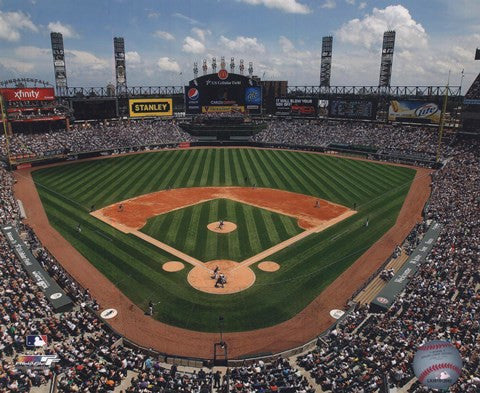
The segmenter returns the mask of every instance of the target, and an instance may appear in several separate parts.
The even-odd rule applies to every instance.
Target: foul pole
[[[441,145],[443,134],[445,119],[445,114],[447,106],[448,97],[449,85],[450,76],[450,72],[449,70],[449,74],[446,87],[445,92],[442,109],[440,121],[439,132],[438,142],[436,154],[436,162],[438,162],[440,157]]]

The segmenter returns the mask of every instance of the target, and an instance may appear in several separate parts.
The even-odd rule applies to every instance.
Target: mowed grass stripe
[[[185,187],[192,187],[198,184],[199,173],[202,167],[203,167],[201,164],[205,159],[207,152],[206,150],[202,149],[201,150],[197,150],[195,151],[200,153],[196,156],[196,165],[194,166],[189,178],[185,184]]]
[[[349,175],[354,174],[356,179],[363,179],[365,180],[361,183],[369,189],[370,193],[374,193],[380,187],[389,187],[396,183],[395,180],[391,179],[390,173],[386,176],[388,171],[385,172],[373,165],[370,165],[368,169],[366,168],[362,170],[360,167],[360,161],[350,162],[344,162],[344,160],[336,160],[335,164],[341,168]],[[365,173],[368,173],[368,179],[366,179]]]
[[[193,154],[188,154],[186,158],[182,163],[173,183],[173,188],[177,188],[183,186],[181,185],[186,184],[192,175],[192,172],[197,165],[199,164],[198,159],[198,151]]]
[[[219,151],[220,155],[219,162],[219,167],[220,167],[218,183],[221,186],[223,186],[228,182],[226,181],[227,175],[228,172],[228,177],[230,180],[230,168],[228,164],[228,160],[224,158],[226,154],[226,149],[220,149]]]
[[[135,186],[130,189],[130,195],[137,195],[150,191],[148,190],[157,189],[156,185],[159,183],[159,177],[160,170],[168,161],[169,158],[167,154],[164,159],[155,160],[155,156],[152,156],[153,160],[149,162],[150,170],[143,174],[143,176],[139,178],[144,180],[141,181],[137,181]]]
[[[202,232],[208,231],[206,227],[203,228],[199,226],[199,221],[202,207],[201,204],[187,209],[181,209],[185,211],[184,212],[182,219],[178,226],[181,230],[177,230],[177,237],[174,243],[179,245],[179,250],[183,251],[187,249],[186,245],[187,239],[194,239],[192,244],[196,244],[198,240],[198,237],[202,236]]]
[[[372,193],[373,189],[368,186],[364,181],[363,183],[360,177],[351,178],[351,174],[346,174],[343,168],[337,165],[336,160],[328,160],[328,167],[331,172],[339,182],[343,185],[345,190],[349,190],[349,195],[354,196],[358,200],[363,200],[368,198]]]
[[[96,172],[99,166],[93,161],[87,161],[89,162],[78,164],[78,163],[66,165],[59,167],[54,167],[45,169],[42,173],[42,180],[43,184],[50,187],[54,187],[57,189],[68,188],[77,181],[77,178],[75,170],[72,166],[79,165],[83,165],[82,171],[84,174],[85,178],[88,178],[92,172]]]
[[[224,172],[225,168],[221,165],[222,159],[221,153],[224,149],[215,149],[215,158],[213,168],[213,177],[211,183],[208,184],[221,185],[220,178],[220,172]]]
[[[315,196],[319,196],[319,189],[315,186],[316,180],[316,176],[311,172],[311,168],[306,168],[303,164],[303,160],[292,160],[286,152],[280,152],[278,159],[282,163],[283,167],[284,174],[289,178],[291,182],[296,183],[296,191],[305,194]]]
[[[129,164],[134,161],[134,156],[129,156],[125,158],[128,160],[126,167],[121,167],[115,164],[115,160],[109,161],[110,160],[105,160],[108,165],[97,165],[96,170],[83,176],[81,170],[73,170],[71,173],[72,176],[70,182],[63,187],[58,188],[59,192],[69,195],[72,198],[76,199],[85,192],[85,186],[88,185],[88,189],[96,189],[101,182],[115,175],[118,176],[121,172],[123,168],[127,169]]]
[[[348,205],[351,200],[348,196],[355,193],[355,199],[362,199],[357,190],[354,192],[342,181],[336,169],[332,167],[330,162],[328,160],[324,160],[325,156],[319,156],[319,159],[323,161],[323,165],[319,165],[317,162],[313,161],[313,155],[309,155],[307,154],[304,161],[295,160],[296,168],[304,173],[306,177],[312,179],[310,173],[322,177],[329,184],[328,191],[335,196],[333,200],[334,202]],[[287,160],[291,159],[292,155],[288,154]],[[323,189],[318,192],[323,192],[326,190]]]
[[[281,182],[278,182],[278,176],[273,174],[259,157],[255,152],[257,151],[247,150],[247,155],[249,160],[249,164],[254,168],[255,172],[259,174],[259,184],[264,187],[266,185],[270,183],[272,184],[273,188],[281,188]]]
[[[246,230],[246,228],[240,225],[239,221],[235,207],[236,204],[231,201],[227,200],[226,207],[226,216],[225,216],[227,220],[236,224],[237,228],[235,232],[234,231],[235,239],[232,238],[234,237],[229,235],[229,241],[227,247],[227,255],[232,256],[241,255],[241,249],[244,247],[240,240],[235,241],[236,239],[240,239],[240,234]]]
[[[270,161],[271,154],[265,154],[256,149],[251,152],[254,154],[256,160],[259,162],[261,167],[266,174],[267,178],[264,184],[268,184],[270,183],[269,179],[272,179],[275,185],[275,188],[284,189],[288,188],[286,186],[285,179],[280,175],[280,171],[276,170],[276,169],[272,164],[271,159]]]
[[[199,241],[199,247],[203,247],[204,254],[207,261],[212,259],[216,259],[215,252],[214,250],[218,249],[217,245],[218,235],[211,231],[206,231],[206,240],[203,245],[201,241]],[[210,201],[209,206],[208,223],[218,222],[219,218],[218,209],[219,200],[218,199]],[[199,232],[196,240],[199,240],[203,237]]]
[[[292,191],[299,192],[305,194],[309,194],[315,190],[311,184],[300,182],[298,176],[293,176],[287,169],[289,164],[284,161],[278,151],[270,151],[271,154],[266,154],[265,157],[271,168],[276,172],[278,177],[282,181],[278,184],[284,184],[289,186]]]
[[[236,183],[232,183],[235,184],[246,186],[248,186],[248,182],[245,181],[246,177],[247,177],[246,173],[244,173],[240,164],[239,154],[239,150],[237,149],[229,149],[229,154],[231,157],[231,163],[232,163],[231,167],[232,167],[234,171],[234,175],[231,178],[236,179]]]
[[[237,150],[238,154],[239,162],[243,172],[247,178],[247,184],[251,186],[255,185],[256,186],[262,186],[259,182],[259,178],[257,178],[258,173],[256,173],[248,163],[245,151],[247,151],[244,149],[241,149]]]
[[[179,172],[178,178],[179,184],[186,184],[192,175],[192,173],[194,169],[198,164],[198,158],[199,152],[198,150],[193,152],[193,154],[190,154],[184,164],[183,170],[180,174]]]
[[[127,156],[130,160],[122,165],[122,161],[118,161],[118,158],[113,160],[111,167],[107,168],[99,168],[100,174],[96,177],[84,181],[80,179],[76,186],[71,191],[72,197],[80,200],[83,196],[88,198],[91,192],[96,192],[98,188],[102,188],[103,187],[114,179],[116,181],[122,178],[123,174],[131,169],[131,167],[144,164],[145,161],[139,160],[133,155],[131,156]],[[87,193],[84,189],[84,184],[90,185]]]
[[[204,157],[204,159],[200,164],[202,168],[202,172],[198,174],[200,175],[199,180],[196,186],[203,186],[207,184],[208,173],[209,171],[210,165],[212,158],[212,154],[213,156],[212,150],[207,150],[206,153],[206,157]]]
[[[82,201],[83,204],[86,201],[102,201],[102,196],[108,195],[111,190],[117,187],[121,183],[123,179],[128,179],[139,168],[145,167],[145,163],[140,160],[138,160],[129,166],[123,166],[119,174],[117,168],[117,173],[109,172],[104,176],[93,184],[92,188],[85,192],[81,193],[81,189],[78,189],[77,199]],[[103,191],[99,193],[99,189]]]
[[[207,177],[206,184],[217,185],[214,181],[215,170],[219,171],[218,170],[216,163],[218,158],[217,149],[213,149],[212,152],[212,158],[211,158],[208,170],[208,175]]]
[[[130,198],[130,196],[135,195],[132,189],[140,179],[144,179],[147,178],[147,173],[152,170],[152,164],[155,158],[154,156],[149,155],[145,158],[145,162],[140,161],[134,165],[132,167],[128,172],[123,172],[121,177],[112,180],[108,186],[101,187],[102,189],[97,190],[96,198],[98,198],[108,205],[117,200],[122,200]]]
[[[109,187],[107,187],[102,191],[98,193],[99,197],[105,200],[107,204],[114,202],[112,201],[127,199],[136,194],[134,190],[136,185],[137,187],[140,179],[148,178],[148,174],[152,173],[155,169],[153,164],[156,157],[150,156],[147,165],[143,165],[135,166],[132,171],[125,173],[121,181],[112,182]]]

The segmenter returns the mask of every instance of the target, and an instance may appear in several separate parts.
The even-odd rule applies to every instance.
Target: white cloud
[[[263,5],[268,8],[273,9],[278,9],[284,12],[288,13],[303,14],[307,14],[311,12],[311,9],[306,5],[301,3],[297,0],[239,0],[245,3],[253,5]]]
[[[134,51],[129,51],[125,53],[126,66],[129,67],[134,67],[137,65],[141,64],[141,57],[138,52]]]
[[[189,36],[187,36],[184,40],[184,42],[182,48],[183,51],[188,53],[192,53],[199,54],[204,52],[206,48],[204,44],[196,39]]]
[[[360,2],[358,8],[360,10],[364,10],[362,9],[366,8],[367,4],[366,2]]]
[[[318,60],[318,54],[313,54],[308,50],[301,50],[297,49],[291,40],[284,36],[280,36],[278,41],[282,52],[280,56],[274,56],[273,60],[274,64],[280,68],[291,66],[296,67],[306,67],[315,68],[317,67],[316,63]]]
[[[51,49],[42,48],[31,46],[19,46],[21,47],[17,47],[14,51],[15,55],[21,58],[27,59],[31,59],[33,58],[37,59],[42,58],[49,59],[49,61],[52,55],[51,50]]]
[[[9,58],[5,58],[4,56],[0,57],[0,65],[4,67],[4,68],[17,74],[20,73],[22,74],[30,72],[34,69],[35,65],[32,63],[28,62],[20,61],[16,59]]]
[[[354,5],[356,0],[345,0],[347,4]]]
[[[171,33],[164,31],[158,30],[153,33],[154,37],[162,39],[167,41],[174,40],[175,40],[175,38]]]
[[[186,21],[191,24],[194,25],[200,24],[201,23],[197,20],[193,18],[187,16],[180,13],[174,13],[172,16],[183,20]]]
[[[48,25],[48,30],[51,32],[58,32],[62,34],[64,38],[78,38],[79,36],[77,32],[75,31],[73,27],[67,24],[63,24],[59,21],[55,22],[50,22]]]
[[[157,65],[159,69],[163,71],[174,72],[180,72],[180,67],[178,63],[172,59],[168,57],[162,57],[157,61]]]
[[[37,26],[31,21],[30,16],[20,11],[16,12],[4,12],[0,11],[0,40],[4,40],[13,42],[20,40],[20,30],[29,30],[35,32],[39,31],[38,30]]]
[[[410,14],[409,10],[401,5],[389,6],[384,9],[374,8],[372,13],[364,16],[363,19],[353,19],[343,25],[336,33],[340,41],[363,46],[369,48],[382,42],[384,32],[388,30],[396,30],[396,46],[400,48],[425,47],[427,44],[427,35],[422,25],[414,20]]]
[[[293,50],[294,49],[294,45],[293,44],[289,39],[284,36],[280,36],[279,41],[279,43],[284,53],[287,53]]]
[[[151,11],[147,14],[147,17],[151,19],[155,19],[159,17],[160,15],[160,13],[159,12]]]
[[[249,52],[264,53],[265,49],[264,45],[258,41],[257,37],[250,37],[238,36],[233,40],[221,35],[220,38],[220,44],[229,50],[233,52]]]
[[[109,62],[106,60],[98,57],[90,52],[78,50],[65,50],[67,57],[66,61],[67,65],[67,69],[72,68],[78,71],[86,72],[93,71],[103,71],[109,68]]]
[[[193,28],[192,29],[192,33],[194,34],[203,42],[205,41],[206,35],[210,35],[211,33],[211,31],[207,29],[202,29],[195,27]]]
[[[335,0],[325,0],[325,1],[321,6],[321,8],[330,9],[332,9],[336,7],[336,3]]]

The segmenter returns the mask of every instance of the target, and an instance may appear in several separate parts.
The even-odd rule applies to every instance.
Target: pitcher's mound
[[[220,230],[219,225],[219,221],[217,221],[207,225],[207,228],[211,231],[218,233],[229,233],[237,229],[237,225],[231,222],[225,221],[222,223],[224,224]]]
[[[280,265],[275,262],[269,261],[263,261],[265,262],[261,262],[258,266],[259,269],[266,272],[274,272],[280,269]]]
[[[184,268],[184,264],[182,262],[176,261],[171,261],[163,264],[162,269],[168,272],[176,272],[181,270]]]
[[[201,291],[213,294],[229,294],[242,291],[250,287],[255,281],[255,274],[249,267],[240,265],[238,262],[227,260],[214,260],[205,263],[201,266],[195,266],[188,274],[187,279],[191,286]],[[215,287],[216,282],[217,280],[213,278],[213,271],[218,265],[219,273],[223,273],[227,281],[222,288],[221,286]]]

